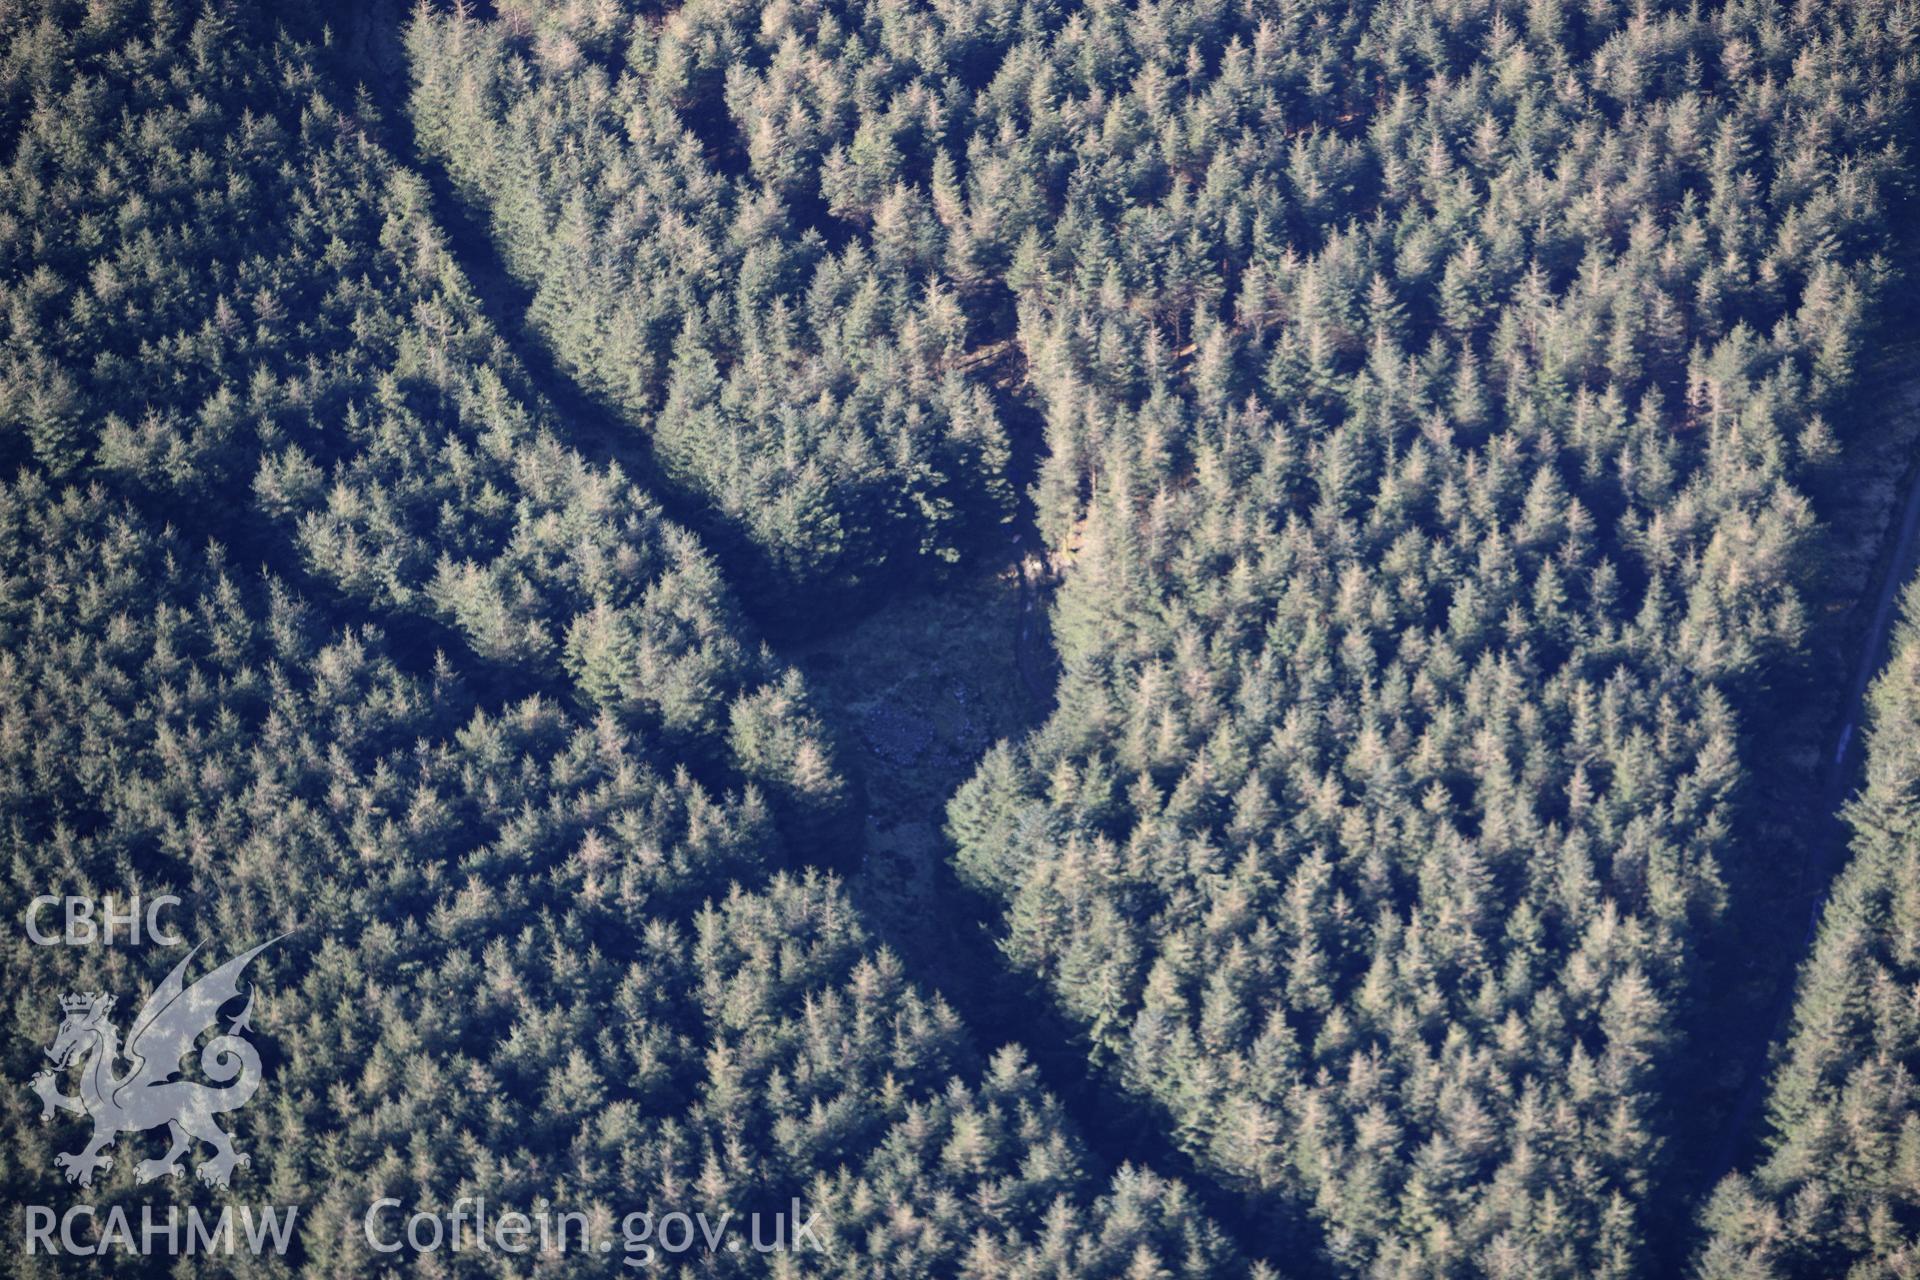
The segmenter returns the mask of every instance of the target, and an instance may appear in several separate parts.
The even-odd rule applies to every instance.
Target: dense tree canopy
[[[789,1274],[1191,1276],[1246,1273],[1184,1188],[1137,1168],[1103,1179],[1016,1045],[985,1056],[951,1009],[874,944],[835,880],[797,866],[832,829],[846,792],[804,684],[753,640],[713,559],[630,478],[566,446],[547,407],[481,314],[428,211],[426,185],[381,148],[374,108],[337,97],[339,66],[316,16],[153,3],[44,6],[2,15],[7,83],[27,86],[32,110],[12,112],[0,221],[7,482],[0,490],[0,823],[13,901],[39,893],[180,895],[193,937],[229,947],[291,931],[256,964],[274,1066],[272,1103],[246,1113],[252,1190],[307,1209],[296,1251],[269,1271],[358,1276],[395,1261],[368,1253],[358,1216],[380,1194],[443,1211],[462,1195],[593,1210],[770,1209],[801,1196],[830,1233],[831,1252],[784,1259]],[[41,949],[16,936],[5,949],[16,1024],[8,1077],[26,1080],[70,990],[141,991],[160,961],[117,950]],[[25,1106],[8,1108],[3,1176],[14,1207],[55,1197],[57,1135]],[[759,1274],[765,1259],[720,1253],[686,1264],[704,1274]],[[434,1265],[483,1274],[499,1260],[465,1255]],[[106,1177],[114,1195],[134,1184],[125,1153]]]
[[[1568,6],[1101,7],[1012,56],[980,103],[977,145],[1034,184],[1056,220],[1017,232],[1021,338],[1049,421],[1040,524],[1067,568],[1053,620],[1067,669],[1057,714],[1032,739],[991,755],[951,808],[961,867],[1005,902],[1005,949],[1088,1029],[1094,1060],[1163,1109],[1183,1145],[1230,1183],[1311,1207],[1337,1271],[1370,1275],[1605,1276],[1638,1272],[1679,1010],[1738,852],[1741,715],[1803,635],[1809,479],[1829,456],[1896,199],[1914,53],[1910,17],[1876,5]]]
[[[610,6],[550,6],[490,23],[422,12],[411,29],[415,125],[464,189],[483,203],[508,264],[535,288],[530,318],[564,363],[643,431],[664,475],[712,511],[710,526],[758,592],[789,617],[822,590],[843,594],[956,559],[965,543],[1009,516],[1006,434],[986,386],[963,375],[970,328],[964,283],[944,278],[944,233],[924,185],[901,181],[927,160],[903,156],[895,131],[940,134],[945,49],[912,50],[913,19],[899,35],[902,56],[864,65],[857,46],[807,50],[782,26],[811,24],[799,11],[761,13],[758,5],[693,3],[664,23]],[[854,125],[865,104],[886,108],[886,123]]]
[[[1759,875],[1752,730],[1805,658],[1828,475],[1875,428],[1858,377],[1913,209],[1914,0],[821,0],[253,6],[168,0],[25,0],[0,9],[0,828],[13,895],[176,893],[199,938],[287,937],[259,962],[275,1091],[243,1124],[257,1186],[307,1209],[296,1255],[262,1268],[350,1276],[386,1265],[349,1226],[372,1198],[628,1209],[813,1205],[834,1237],[830,1254],[687,1258],[686,1274],[974,1277],[1621,1277],[1658,1274],[1680,1247],[1649,1242],[1690,1080],[1686,1032],[1735,889]],[[1692,1265],[1712,1277],[1913,1274],[1914,1044],[1905,941],[1913,623],[1880,685],[1855,852],[1806,969],[1761,1163],[1715,1192]],[[872,823],[844,725],[795,663],[849,616],[1002,567],[1013,546],[1019,608],[1042,600],[1060,675],[1045,717],[940,787],[954,872],[980,894],[1012,988],[1052,1007],[1005,1027],[909,973],[844,880]],[[10,1078],[25,1079],[69,989],[142,989],[160,958],[12,942]],[[0,1176],[14,1205],[56,1194],[55,1137],[24,1106],[5,1113]],[[1120,1097],[1097,1144],[1048,1068]],[[336,35],[397,21],[394,75]],[[506,1261],[471,1255],[421,1265],[489,1275]],[[1044,667],[1022,622],[1019,679]]]
[[[584,722],[542,697],[471,711],[449,675],[422,681],[397,669],[376,631],[328,632],[282,583],[234,574],[223,555],[152,527],[106,494],[26,479],[0,493],[0,539],[11,571],[0,714],[10,893],[179,894],[183,917],[230,943],[292,932],[262,964],[260,1026],[271,1028],[278,1062],[270,1105],[241,1130],[259,1187],[306,1210],[298,1273],[357,1276],[387,1261],[369,1252],[359,1223],[379,1196],[444,1211],[463,1195],[530,1209],[545,1201],[614,1219],[638,1208],[768,1210],[801,1196],[829,1231],[829,1253],[792,1255],[793,1274],[1124,1276],[1145,1260],[1183,1275],[1227,1274],[1232,1257],[1179,1187],[1127,1170],[1096,1200],[1085,1156],[1014,1046],[983,1062],[950,1008],[914,988],[890,953],[874,949],[833,881],[774,871],[779,842],[756,791],[714,795],[638,746],[609,711]],[[59,1022],[52,992],[137,986],[124,952],[33,947],[23,936],[9,943],[18,1068]],[[8,1112],[10,1201],[48,1203],[57,1139],[25,1106]],[[700,1274],[759,1274],[752,1255],[703,1264]],[[130,1185],[132,1160],[122,1158],[112,1180]]]

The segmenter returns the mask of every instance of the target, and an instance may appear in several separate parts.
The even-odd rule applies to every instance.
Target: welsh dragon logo
[[[239,974],[274,938],[238,956],[188,986],[183,975],[198,947],[194,947],[151,994],[132,1026],[124,1051],[129,1068],[117,1077],[114,1070],[122,1054],[117,1027],[108,1019],[115,999],[102,993],[71,994],[61,999],[64,1020],[47,1054],[56,1067],[39,1072],[31,1082],[42,1103],[41,1121],[50,1120],[57,1109],[85,1115],[93,1121],[92,1138],[80,1152],[54,1157],[69,1180],[85,1186],[112,1162],[103,1152],[119,1135],[167,1126],[172,1144],[162,1158],[141,1160],[134,1171],[139,1182],[181,1174],[181,1160],[196,1139],[213,1147],[216,1154],[195,1166],[198,1177],[208,1185],[226,1187],[235,1166],[248,1164],[251,1157],[235,1151],[231,1136],[215,1123],[215,1116],[241,1107],[256,1093],[262,1078],[260,1055],[241,1033],[249,1030],[253,998],[249,987],[246,1005],[200,1052],[200,1068],[215,1085],[176,1079],[183,1058],[204,1031],[216,1027],[221,1007],[239,995]],[[79,1064],[79,1094],[60,1093],[57,1073]]]

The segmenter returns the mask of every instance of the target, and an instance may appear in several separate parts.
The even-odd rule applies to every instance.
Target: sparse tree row
[[[291,929],[255,966],[270,1084],[236,1122],[249,1202],[304,1206],[296,1252],[282,1262],[199,1262],[207,1273],[360,1275],[413,1261],[369,1254],[357,1217],[380,1194],[429,1210],[480,1194],[496,1205],[594,1209],[610,1233],[627,1210],[774,1211],[800,1196],[831,1234],[831,1254],[693,1257],[689,1273],[999,1277],[1247,1274],[1182,1188],[1135,1169],[1102,1180],[1016,1047],[985,1058],[955,1015],[874,946],[834,880],[788,867],[842,808],[841,786],[804,688],[750,639],[713,561],[630,480],[571,451],[478,310],[429,216],[422,184],[385,155],[368,104],[345,105],[317,12],[130,3],[21,5],[0,15],[7,167],[0,179],[0,680],[0,822],[10,902],[42,893],[181,895],[180,924],[216,956]],[[70,990],[115,993],[121,1025],[178,953],[32,946],[16,929],[3,944],[13,1022],[5,1078],[27,1081]],[[124,1135],[102,1187],[64,1187],[52,1155],[73,1145],[71,1125],[43,1127],[29,1098],[5,1109],[0,1174],[16,1242],[24,1204],[124,1196],[150,1135]],[[437,1274],[520,1274],[519,1260],[468,1251],[420,1265]],[[219,1198],[188,1180],[143,1188],[144,1200]],[[620,1254],[542,1264],[624,1274]],[[17,1257],[16,1274],[61,1265]]]
[[[1696,1271],[1701,1280],[1897,1280],[1920,1270],[1920,1018],[1913,993],[1920,988],[1920,692],[1920,586],[1908,586],[1890,660],[1870,691],[1864,786],[1844,814],[1852,830],[1850,862],[1835,883],[1800,978],[1790,1035],[1776,1062],[1768,1106],[1768,1143],[1757,1168],[1725,1180],[1704,1213],[1708,1237]]]

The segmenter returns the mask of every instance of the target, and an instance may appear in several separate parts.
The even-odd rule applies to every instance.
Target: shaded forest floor
[[[840,732],[841,760],[863,798],[865,847],[848,872],[849,887],[875,930],[908,960],[912,971],[945,990],[978,979],[967,960],[979,941],[956,947],[955,932],[968,926],[950,910],[961,890],[952,873],[942,829],[946,804],[994,741],[1018,736],[1036,722],[1036,710],[1015,669],[1021,595],[1015,570],[1005,569],[961,578],[942,591],[905,594],[832,636],[782,652],[802,670],[826,717]]]

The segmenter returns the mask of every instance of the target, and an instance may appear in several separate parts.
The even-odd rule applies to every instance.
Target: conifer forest
[[[1920,1280],[1920,0],[0,0],[0,1277],[630,1277],[832,1280]]]

